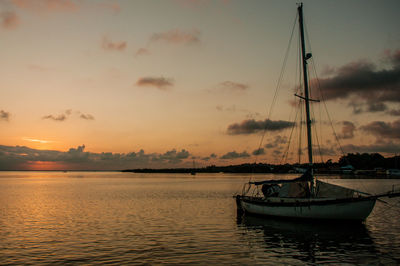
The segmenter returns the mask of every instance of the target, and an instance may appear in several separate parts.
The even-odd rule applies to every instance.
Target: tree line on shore
[[[146,168],[121,170],[124,172],[147,173],[217,173],[221,172],[226,173],[289,173],[294,171],[297,169],[304,169],[308,168],[308,164],[282,164],[278,165],[262,163],[243,163],[245,164],[222,166],[213,165],[197,168],[172,168],[154,169]],[[395,156],[386,158],[378,153],[350,153],[338,159],[338,162],[334,162],[330,159],[323,163],[317,163],[313,164],[313,169],[317,172],[325,173],[334,172],[341,169],[341,167],[351,165],[354,169],[361,170],[372,170],[380,168],[383,169],[393,169],[400,168],[400,156]]]

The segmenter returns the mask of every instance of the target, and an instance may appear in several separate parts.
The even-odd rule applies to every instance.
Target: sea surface
[[[323,263],[334,264],[400,265],[400,198],[393,198],[377,203],[370,217],[362,224],[332,224],[296,222],[237,215],[235,202],[232,196],[240,191],[244,181],[275,178],[271,175],[198,174],[194,176],[186,174],[144,174],[109,172],[0,172],[0,265],[45,264],[61,264],[80,265],[103,264],[157,265],[161,264],[184,265],[192,264],[197,265],[274,265],[278,264],[295,265],[306,265]],[[392,190],[392,184],[400,185],[400,179],[340,179],[336,177],[324,177],[328,182],[374,193]],[[289,178],[295,176],[279,176],[279,178]]]

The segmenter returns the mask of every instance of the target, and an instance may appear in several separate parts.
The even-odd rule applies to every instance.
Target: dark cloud
[[[243,153],[238,153],[235,151],[231,151],[233,152],[229,152],[220,157],[222,159],[232,159],[243,158],[247,158],[251,156],[245,151],[241,152]]]
[[[320,147],[316,149],[315,150],[316,155],[327,156],[334,156],[338,154],[335,148],[333,147]]]
[[[282,144],[286,144],[288,140],[287,141],[287,137],[283,137],[279,135],[277,136],[275,136],[274,140],[273,140],[268,143],[266,143],[264,147],[268,149],[274,148],[280,146]]]
[[[166,90],[173,86],[175,84],[174,83],[173,79],[161,77],[142,77],[144,78],[139,78],[137,82],[136,83],[137,86],[146,86],[155,87],[161,90]]]
[[[400,109],[390,109],[392,110],[388,110],[387,113],[392,116],[400,116]]]
[[[38,150],[23,146],[8,146],[0,145],[0,170],[28,170],[37,162],[48,162],[55,163],[56,169],[104,169],[117,170],[129,168],[133,168],[169,166],[178,166],[190,157],[190,153],[186,150],[176,151],[175,149],[162,153],[145,153],[142,149],[138,152],[120,153],[103,152],[99,153],[94,153],[85,151],[85,144],[74,148],[70,148],[67,152],[52,150]]]
[[[273,131],[279,131],[291,127],[295,124],[292,122],[280,120],[278,121],[274,121],[267,119],[263,121],[257,121],[253,119],[249,119],[243,121],[239,123],[235,123],[228,126],[227,131],[227,133],[231,135],[246,134],[251,134],[259,132],[264,130]]]
[[[342,146],[342,149],[347,153],[355,152],[360,153],[384,153],[391,154],[398,153],[400,149],[400,143],[397,143],[390,141],[386,142],[378,142],[373,144],[367,145],[360,145],[350,144]]]
[[[9,121],[11,115],[10,114],[10,113],[3,110],[0,110],[0,121]]]
[[[14,29],[20,24],[20,20],[18,16],[15,12],[11,11],[7,11],[3,12],[0,12],[0,25],[5,29]]]
[[[123,51],[125,50],[127,46],[127,42],[125,41],[115,42],[111,41],[108,37],[103,37],[102,43],[102,47],[104,50],[108,50]]]
[[[165,152],[164,154],[156,155],[158,156],[153,156],[152,160],[155,161],[166,161],[170,163],[179,163],[184,159],[185,159],[189,158],[190,154],[189,152],[184,149],[183,149],[179,152],[177,152],[174,148],[173,150]]]
[[[354,137],[354,132],[356,129],[355,125],[352,122],[348,121],[344,121],[340,123],[344,126],[342,126],[342,130],[340,134],[338,134],[338,137],[342,139],[350,139]]]
[[[201,158],[201,160],[208,161],[211,159],[213,159],[217,158],[217,155],[213,153],[211,154],[209,155],[211,156],[208,156]]]
[[[217,88],[223,91],[232,92],[241,92],[245,91],[249,89],[249,86],[245,84],[236,82],[229,81],[225,81],[218,84]]]
[[[399,119],[392,122],[376,121],[370,123],[364,126],[360,127],[360,129],[364,131],[373,135],[378,138],[399,139],[400,139],[400,119]]]
[[[366,111],[374,112],[381,111],[385,111],[388,107],[383,103],[396,103],[400,102],[400,49],[392,53],[390,51],[386,53],[386,61],[391,66],[386,69],[378,69],[375,64],[365,61],[361,61],[350,63],[339,68],[334,71],[334,75],[330,77],[320,79],[319,82],[325,98],[327,100],[344,99],[353,98],[360,102],[356,111],[361,112],[360,106],[366,104]]]
[[[182,44],[189,45],[196,44],[200,43],[200,31],[196,29],[190,30],[185,30],[176,29],[168,31],[167,32],[155,33],[150,37],[150,42],[163,42],[173,44]]]
[[[254,156],[259,155],[264,155],[265,153],[265,152],[264,148],[259,148],[261,149],[257,149],[252,152],[252,155],[256,155]]]
[[[370,112],[379,112],[387,110],[388,108],[386,104],[381,102],[370,102],[368,103],[367,104],[367,111]]]
[[[282,154],[282,151],[278,149],[274,149],[276,150],[273,150],[273,154],[276,156],[278,156]]]

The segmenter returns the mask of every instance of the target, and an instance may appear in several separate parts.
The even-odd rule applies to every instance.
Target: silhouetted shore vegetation
[[[323,163],[315,163],[313,166],[314,172],[322,174],[340,174],[344,173],[351,174],[357,174],[358,169],[364,171],[363,174],[369,174],[378,173],[388,169],[396,169],[400,168],[400,156],[395,156],[386,158],[378,153],[350,153],[338,159],[338,162],[334,162],[330,159]],[[171,168],[153,169],[149,168],[131,169],[121,170],[124,172],[147,173],[296,173],[308,168],[308,164],[281,164],[279,165],[263,163],[243,163],[245,164],[222,166],[210,165],[205,167],[193,168]],[[350,169],[347,167],[351,166]]]

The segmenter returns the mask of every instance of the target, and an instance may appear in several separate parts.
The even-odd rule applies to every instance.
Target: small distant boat
[[[344,220],[361,221],[366,219],[374,208],[377,199],[383,197],[400,197],[400,191],[393,190],[382,194],[374,195],[335,185],[320,181],[316,179],[313,173],[313,167],[312,132],[309,102],[314,100],[310,99],[309,95],[307,65],[307,60],[312,57],[311,53],[306,53],[303,23],[303,4],[298,4],[298,13],[300,34],[302,70],[303,76],[304,97],[296,95],[305,102],[305,109],[307,132],[307,144],[309,164],[307,171],[297,178],[292,180],[269,180],[257,182],[249,182],[243,185],[242,193],[235,196],[237,205],[238,211],[253,214],[286,218],[315,219],[325,220],[329,221],[334,220]],[[391,173],[399,173],[395,171]]]

